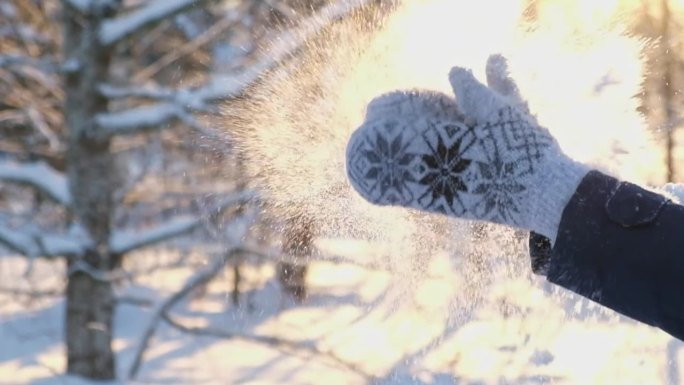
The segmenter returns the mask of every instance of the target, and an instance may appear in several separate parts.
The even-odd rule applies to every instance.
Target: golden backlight
[[[402,281],[402,290],[409,290],[425,270],[423,261],[442,248],[463,253],[477,247],[487,260],[516,257],[524,250],[508,230],[499,229],[492,235],[501,238],[490,247],[470,239],[470,223],[396,208],[376,207],[365,202],[350,187],[345,174],[345,148],[350,135],[362,121],[367,103],[375,96],[391,90],[413,88],[433,89],[452,94],[447,75],[453,65],[469,67],[482,80],[487,55],[499,52],[509,57],[513,76],[518,80],[523,95],[542,124],[548,127],[568,153],[577,159],[631,180],[659,182],[663,176],[661,158],[636,107],[642,76],[641,50],[642,43],[623,34],[618,23],[624,4],[616,1],[537,2],[536,23],[531,25],[522,0],[425,0],[408,2],[400,6],[377,28],[366,28],[368,18],[354,18],[338,24],[321,38],[309,41],[302,55],[274,72],[252,91],[251,97],[226,109],[226,117],[231,123],[231,133],[244,151],[247,167],[270,204],[267,209],[282,217],[312,221],[321,236],[365,238],[387,243],[398,275],[409,277]],[[466,298],[474,293],[467,291],[462,294]]]

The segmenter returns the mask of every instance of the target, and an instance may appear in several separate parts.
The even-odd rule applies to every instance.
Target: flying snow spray
[[[222,126],[239,149],[247,172],[268,204],[266,208],[276,218],[311,221],[320,242],[336,245],[336,253],[355,253],[366,262],[384,266],[392,272],[390,294],[384,300],[393,307],[447,294],[438,316],[455,331],[491,293],[490,285],[508,279],[523,279],[530,283],[527,235],[497,226],[480,224],[392,207],[376,207],[361,199],[350,186],[344,169],[347,140],[362,121],[367,103],[379,94],[398,89],[429,89],[452,94],[447,75],[452,65],[470,68],[482,80],[488,55],[499,52],[508,58],[512,75],[540,123],[549,128],[569,156],[635,182],[654,182],[661,171],[650,169],[659,155],[636,108],[642,76],[641,43],[608,26],[615,21],[608,18],[589,27],[580,11],[589,1],[572,2],[579,13],[571,15],[542,5],[533,24],[525,19],[524,0],[433,0],[407,2],[389,9],[374,4],[319,30],[314,36],[290,34],[291,41],[278,41],[265,52],[281,52],[283,44],[300,45],[299,50],[265,75],[242,99],[225,106]],[[426,289],[420,285],[444,260],[448,261],[446,286]],[[563,320],[547,316],[543,325],[528,323],[527,328],[553,327]],[[359,244],[373,245],[372,249],[381,252],[367,253]],[[448,331],[433,343],[448,337]],[[544,304],[527,304],[533,309]]]

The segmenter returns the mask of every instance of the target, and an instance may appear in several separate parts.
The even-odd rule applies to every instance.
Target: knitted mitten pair
[[[368,106],[364,123],[353,133],[347,148],[347,172],[352,185],[368,201],[381,205],[397,205],[464,218],[494,222],[532,231],[544,235],[554,242],[563,210],[589,168],[566,156],[548,130],[540,126],[529,112],[509,74],[505,58],[497,55],[489,58],[487,65],[487,87],[476,80],[469,70],[454,67],[449,76],[456,98],[441,93],[426,91],[394,92],[375,98]]]

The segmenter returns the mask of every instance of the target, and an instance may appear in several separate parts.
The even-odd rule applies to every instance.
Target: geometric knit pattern
[[[478,125],[468,125],[462,119],[448,119],[448,113],[441,114],[429,113],[416,106],[407,112],[409,106],[421,97],[427,101],[442,97],[435,93],[413,92],[410,99],[407,93],[395,93],[384,97],[384,101],[396,106],[404,104],[404,112],[400,108],[390,115],[385,111],[369,111],[367,121],[354,135],[348,146],[348,175],[353,185],[362,196],[375,204],[404,206],[459,217],[463,217],[519,226],[524,224],[524,204],[528,194],[526,180],[532,176],[545,150],[556,143],[547,132],[538,130],[521,114],[510,107],[499,111],[497,120]],[[383,100],[376,99],[375,103],[380,104]]]
[[[352,186],[367,200],[378,205],[397,205],[457,217],[480,220],[513,226],[542,234],[554,243],[563,210],[589,168],[566,157],[548,130],[540,126],[527,110],[515,84],[508,74],[507,65],[503,57],[495,55],[488,60],[487,73],[490,89],[476,80],[470,71],[455,66],[449,75],[455,94],[455,98],[437,92],[427,91],[392,92],[374,99],[368,106],[364,122],[352,135],[347,148],[347,173]]]

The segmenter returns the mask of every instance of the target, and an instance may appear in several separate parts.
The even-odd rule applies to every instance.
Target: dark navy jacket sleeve
[[[556,242],[553,248],[540,237],[533,235],[530,241],[530,250],[534,268],[539,272],[541,265],[549,281],[568,289],[631,318],[657,327],[684,341],[684,206],[673,203],[663,196],[646,190],[636,185],[621,181],[593,170],[583,179],[563,213]]]

